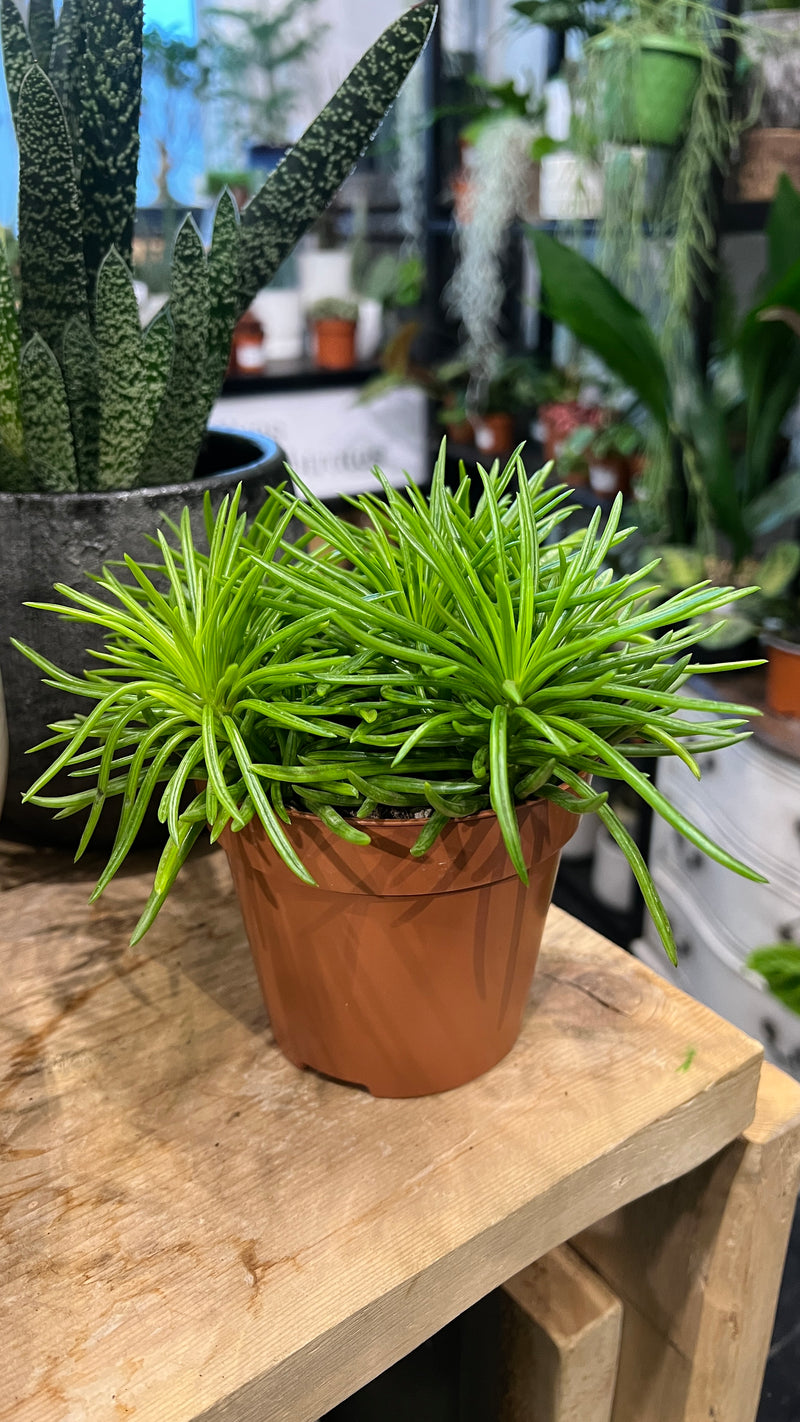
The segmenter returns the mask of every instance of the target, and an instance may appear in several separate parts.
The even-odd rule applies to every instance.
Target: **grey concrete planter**
[[[203,496],[208,489],[215,505],[241,481],[243,485],[243,509],[253,516],[264,501],[266,487],[285,481],[284,454],[274,442],[261,436],[218,430],[209,433],[197,467],[197,477],[188,483],[112,493],[55,494],[0,494],[0,674],[4,686],[9,736],[8,781],[0,831],[24,840],[75,846],[80,835],[83,815],[56,822],[49,811],[20,803],[22,794],[51,759],[47,752],[28,755],[28,748],[47,738],[47,725],[86,706],[44,685],[39,670],[8,644],[11,635],[33,647],[57,665],[79,673],[87,664],[86,647],[100,643],[84,625],[57,619],[23,606],[26,601],[54,601],[54,582],[90,588],[83,576],[127,552],[136,557],[147,556],[146,536],[155,533],[162,513],[177,521],[185,504],[189,507],[196,536],[202,536]],[[98,829],[97,844],[109,843],[117,817],[112,812]]]

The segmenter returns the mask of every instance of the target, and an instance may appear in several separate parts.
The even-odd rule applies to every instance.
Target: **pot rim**
[[[762,633],[760,641],[769,649],[773,649],[781,651],[794,656],[800,656],[800,642],[793,642],[772,633]]]
[[[281,449],[272,437],[255,432],[214,425],[207,429],[206,434],[234,437],[238,441],[252,445],[259,453],[250,461],[205,477],[172,484],[162,484],[130,489],[105,491],[93,490],[57,492],[33,491],[0,491],[0,507],[22,500],[32,508],[69,507],[76,509],[100,502],[123,503],[134,501],[157,502],[169,496],[186,499],[191,495],[238,484],[244,476],[251,475],[263,461],[274,457]]]
[[[426,824],[434,813],[432,808],[425,817],[417,816],[400,816],[388,818],[374,816],[356,819],[355,815],[341,817],[354,827],[371,826],[386,828],[404,826],[419,825],[420,829]],[[465,824],[498,817],[495,811],[491,806],[468,815],[451,816],[453,822]],[[287,807],[290,817],[324,824],[320,816],[311,811]],[[535,796],[514,804],[517,811],[540,804],[545,805],[551,803],[545,797]]]
[[[702,61],[703,49],[699,42],[677,35],[671,35],[655,32],[639,37],[637,46],[638,50],[650,50]],[[610,35],[598,41],[596,47],[607,51],[619,45],[620,40]]]

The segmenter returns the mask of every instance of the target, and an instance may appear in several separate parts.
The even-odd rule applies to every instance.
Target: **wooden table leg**
[[[613,1422],[752,1422],[756,1415],[800,1176],[800,1085],[770,1065],[763,1066],[755,1119],[744,1135],[698,1169],[618,1211],[572,1240],[573,1245],[623,1300],[624,1320]]]

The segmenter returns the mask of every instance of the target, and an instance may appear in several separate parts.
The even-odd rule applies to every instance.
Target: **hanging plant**
[[[454,274],[444,293],[450,313],[461,323],[465,338],[464,353],[477,388],[487,386],[504,349],[499,325],[506,286],[502,269],[512,223],[524,215],[530,198],[533,171],[533,146],[542,129],[539,121],[511,114],[483,125],[476,138],[470,170],[470,193],[461,218],[457,220],[457,260]]]
[[[610,23],[587,44],[579,101],[585,105],[589,125],[605,149],[606,182],[600,246],[603,267],[633,299],[660,291],[662,310],[652,313],[663,321],[668,342],[689,326],[694,292],[705,290],[715,259],[714,171],[725,171],[745,119],[731,112],[730,75],[721,49],[725,38],[739,39],[745,28],[732,17],[723,19],[703,0],[641,0],[634,12]]]

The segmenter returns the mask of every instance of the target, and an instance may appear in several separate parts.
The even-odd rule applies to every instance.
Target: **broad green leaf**
[[[28,32],[32,49],[37,62],[45,72],[49,72],[51,54],[55,33],[55,20],[52,0],[28,0]]]
[[[19,240],[23,298],[21,313],[22,337],[28,341],[36,332],[54,349],[61,349],[65,327],[73,317],[87,317],[87,289],[83,253],[80,205],[73,171],[71,146],[64,116],[51,82],[37,65],[28,70],[20,90],[17,117],[20,164],[19,201]]]
[[[133,217],[135,212],[141,94],[143,0],[81,0],[85,51],[81,67],[80,106],[82,140],[81,181],[85,262],[91,289],[104,257],[114,246],[129,267],[132,263]]]
[[[747,960],[747,967],[763,976],[771,993],[788,1007],[791,1011],[800,1014],[800,948],[791,943],[781,943],[753,950]]]
[[[533,232],[533,242],[540,269],[547,308],[554,320],[568,327],[579,342],[598,356],[613,374],[634,390],[663,431],[669,428],[671,404],[670,382],[654,334],[641,312],[629,302],[607,278],[583,256],[541,232]]]
[[[98,276],[95,309],[95,333],[98,353],[99,431],[98,487],[104,491],[131,488],[136,480],[144,447],[150,431],[144,399],[144,342],[132,277],[120,255],[113,248],[102,262]]]
[[[769,484],[768,488],[746,508],[745,516],[749,524],[757,534],[765,534],[773,531],[800,514],[800,470],[791,470]]]
[[[87,318],[78,316],[68,323],[64,333],[63,366],[64,381],[69,404],[77,465],[79,487],[83,492],[98,488],[99,434],[99,383],[97,346]]]
[[[786,173],[781,173],[771,207],[766,227],[767,245],[767,288],[772,287],[785,276],[797,260],[800,229],[800,193],[793,186]]]
[[[371,140],[427,41],[436,13],[436,6],[428,0],[409,9],[385,31],[355,67],[334,96],[245,209],[242,218],[238,316],[244,312],[260,288],[268,284],[285,257],[328,204]]]
[[[744,492],[748,502],[758,498],[768,487],[775,458],[776,445],[783,420],[796,399],[800,381],[800,338],[784,321],[764,320],[763,315],[772,308],[785,308],[800,313],[800,255],[777,281],[770,286],[759,303],[750,310],[742,324],[736,340],[746,398],[747,426],[747,486]]]
[[[73,491],[77,489],[77,475],[68,404],[61,370],[53,353],[40,336],[36,335],[23,349],[20,364],[20,387],[22,416],[27,455],[36,489],[43,492]]]
[[[23,434],[20,408],[19,383],[20,334],[11,281],[6,259],[4,241],[0,236],[0,437],[7,452],[19,460],[23,454]]]
[[[784,594],[796,575],[800,564],[800,546],[793,542],[783,541],[772,546],[760,561],[755,579],[762,593],[769,598],[775,598]]]
[[[181,226],[176,240],[172,263],[169,311],[174,327],[174,354],[170,379],[143,457],[139,483],[144,484],[179,483],[192,477],[207,417],[206,378],[209,320],[209,283],[206,257],[198,231],[192,219],[188,217]]]
[[[35,58],[22,16],[13,0],[0,0],[0,37],[2,41],[2,54],[4,74],[12,116],[16,124],[19,95],[24,77],[35,62]]]
[[[240,231],[238,209],[229,191],[225,188],[218,201],[215,214],[212,240],[208,258],[208,272],[210,300],[206,384],[206,405],[209,412],[220,391],[229,361],[232,337],[237,311]]]

